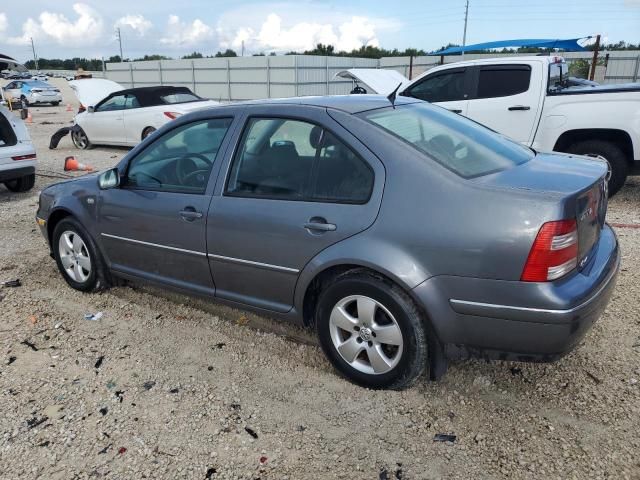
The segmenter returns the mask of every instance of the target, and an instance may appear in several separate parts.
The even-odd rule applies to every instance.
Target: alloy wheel
[[[81,149],[85,149],[87,147],[88,143],[88,138],[84,132],[85,131],[77,131],[77,130],[72,132],[72,136],[73,142],[76,146],[77,147]]]
[[[403,345],[403,336],[398,323],[389,310],[377,300],[361,295],[353,295],[342,299],[333,307],[329,321],[330,337],[337,352],[351,367],[363,373],[377,375],[386,373],[396,367],[402,357]]]
[[[59,238],[58,244],[60,260],[66,274],[74,281],[79,283],[83,283],[87,281],[91,273],[92,265],[89,252],[85,243],[77,233],[73,231],[67,230],[62,233]]]

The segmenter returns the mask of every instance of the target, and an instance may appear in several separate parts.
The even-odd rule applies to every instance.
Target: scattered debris
[[[258,437],[258,434],[252,429],[249,427],[245,427],[245,431],[255,439],[259,438]]]
[[[598,385],[602,383],[602,380],[590,372],[586,370],[585,371],[586,375],[594,381]]]
[[[118,399],[121,404],[123,401],[123,399],[124,391],[117,391],[116,390],[115,395]]]
[[[30,323],[33,325],[35,325],[37,322],[38,321],[36,316],[35,315],[31,315],[29,318]]]
[[[94,366],[97,370],[98,369],[101,367],[105,357],[102,354],[97,360]]]
[[[30,348],[34,351],[38,351],[38,348],[31,342],[25,339],[21,342],[20,343]]]
[[[102,318],[103,314],[103,312],[98,312],[94,314],[88,313],[84,315],[85,320],[94,321],[98,321]]]
[[[226,346],[226,343],[222,343],[223,342],[213,345],[215,346],[211,348],[213,349],[221,349]]]
[[[0,287],[1,286],[9,288],[14,288],[22,286],[20,279],[13,279],[15,280],[11,280],[0,283]]]
[[[17,357],[15,356],[10,356],[7,362],[7,365],[10,365],[16,361]]]
[[[49,405],[44,409],[43,413],[46,418],[52,419],[56,419],[56,420],[64,418],[65,414],[63,411],[64,409],[63,405]]]
[[[239,410],[241,409],[241,405],[236,403],[233,403],[229,405],[232,410]]]
[[[120,447],[118,450],[118,454],[121,455],[125,453],[126,453],[127,449],[126,447]]]
[[[521,375],[522,373],[522,369],[514,366],[515,367],[511,367],[510,370],[511,374],[515,376],[517,375]]]
[[[104,416],[108,413],[108,409],[107,407],[103,407],[99,409],[99,412]]]
[[[115,381],[111,380],[109,380],[106,385],[107,388],[110,389],[114,388],[116,385]]]
[[[304,432],[305,431],[307,427],[303,426],[304,425],[300,425],[297,427],[297,431],[302,432]]]
[[[148,381],[143,384],[143,388],[148,391],[149,390],[153,388],[156,384],[156,382],[154,381]]]
[[[243,315],[239,317],[236,322],[239,325],[244,325],[248,323],[248,318],[244,315]]]
[[[205,476],[205,480],[209,480],[212,479],[214,474],[218,472],[217,471],[216,468],[210,467],[209,467],[206,472]]]
[[[208,366],[207,369],[208,371],[212,371],[213,370],[213,366]]]
[[[455,417],[455,413],[453,411],[449,411],[447,415],[449,419],[453,420]]]
[[[106,454],[108,450],[112,447],[113,444],[110,444],[108,445],[98,452],[98,454]]]
[[[457,437],[454,435],[449,434],[445,434],[439,433],[441,434],[435,434],[433,440],[435,442],[455,442],[455,441]]]
[[[46,440],[36,446],[41,447],[46,447],[50,445],[50,441],[48,440]]]
[[[45,416],[39,419],[36,417],[34,417],[26,421],[26,422],[28,429],[32,429],[40,425],[49,419]]]
[[[179,388],[174,388],[170,390],[169,393],[174,394],[180,393],[179,392]]]
[[[260,465],[265,465],[267,463],[268,459],[266,456],[261,456],[259,460]]]
[[[382,468],[379,474],[379,480],[389,480],[388,473],[386,468]]]
[[[163,316],[163,314],[159,314],[157,315],[156,315],[155,319],[158,320],[162,318]]]

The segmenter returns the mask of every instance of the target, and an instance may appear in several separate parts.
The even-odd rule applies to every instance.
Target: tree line
[[[349,51],[337,51],[333,45],[327,45],[319,43],[313,49],[300,52],[291,50],[284,55],[294,55],[299,54],[308,55],[354,57],[378,59],[384,57],[394,57],[423,56],[429,53],[422,49],[408,48],[403,50],[393,49],[387,49],[371,46],[365,46]],[[38,59],[38,69],[43,70],[75,70],[79,68],[90,71],[100,71],[104,67],[102,59],[76,58],[69,59],[50,59],[42,58]],[[231,49],[220,51],[210,56],[196,51],[178,58],[185,59],[214,58],[227,57],[238,57],[237,53]],[[636,44],[620,41],[620,42],[601,45],[599,50],[640,50],[640,43]],[[496,53],[506,54],[521,53],[548,53],[554,50],[548,49],[526,47],[524,48],[505,48]],[[138,58],[124,59],[125,61],[170,60],[174,58],[165,55],[153,54]],[[122,61],[120,55],[116,55],[103,60],[110,63],[117,63]],[[29,69],[35,69],[35,63],[32,59],[24,64]],[[452,43],[443,46],[437,50],[460,46]],[[252,54],[254,56],[266,56],[266,52]],[[468,53],[487,53],[489,52],[480,50]],[[589,45],[585,48],[592,51],[595,45]],[[276,56],[276,52],[271,52],[267,55]]]

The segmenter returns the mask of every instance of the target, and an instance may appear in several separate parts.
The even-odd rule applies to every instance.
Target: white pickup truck
[[[614,195],[624,184],[627,176],[633,167],[640,164],[640,84],[571,86],[568,80],[568,67],[563,58],[555,56],[525,56],[465,61],[434,67],[410,82],[395,71],[374,69],[353,69],[340,72],[335,76],[351,79],[369,88],[368,93],[389,94],[401,84],[398,94],[426,100],[463,115],[537,150],[563,152],[603,157],[610,163],[609,195]]]

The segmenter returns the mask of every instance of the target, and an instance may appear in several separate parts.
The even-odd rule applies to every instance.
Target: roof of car
[[[186,87],[166,86],[150,86],[148,87],[138,87],[121,90],[113,93],[118,95],[123,94],[136,94],[157,95],[169,92],[185,92],[187,91],[192,93],[191,90]]]
[[[239,105],[301,105],[314,106],[333,109],[340,110],[353,114],[375,109],[391,106],[389,99],[382,95],[370,95],[354,94],[352,95],[316,96],[270,99],[256,100],[230,104],[230,106]],[[413,98],[398,96],[394,104],[399,105],[422,102]]]

